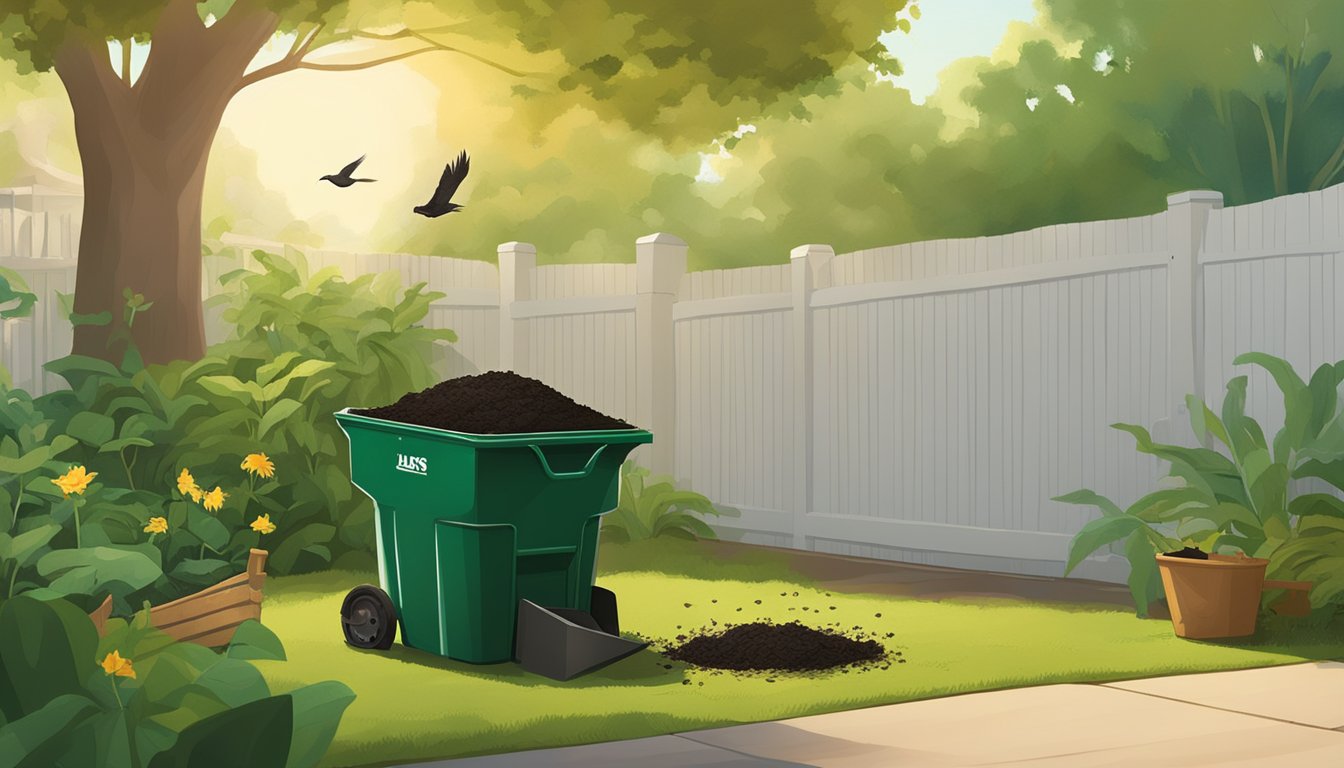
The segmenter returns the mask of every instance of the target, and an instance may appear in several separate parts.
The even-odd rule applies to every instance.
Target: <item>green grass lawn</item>
[[[882,638],[890,652],[900,651],[907,663],[861,672],[813,674],[716,674],[667,661],[650,649],[565,684],[532,675],[511,664],[472,666],[396,645],[388,652],[358,651],[343,645],[338,619],[340,602],[348,588],[373,580],[372,574],[341,571],[271,580],[262,620],[282,638],[290,661],[257,663],[277,692],[324,679],[340,679],[359,695],[347,712],[323,765],[366,766],[640,737],[693,729],[791,717],[975,691],[1064,682],[1088,682],[1291,663],[1305,659],[1344,658],[1344,633],[1339,625],[1312,629],[1274,621],[1243,643],[1192,642],[1175,638],[1168,620],[1137,620],[1132,611],[1113,607],[1029,603],[1015,600],[922,600],[820,590],[789,570],[780,554],[764,550],[726,562],[708,557],[703,547],[688,542],[662,541],[603,546],[599,582],[619,595],[622,630],[662,639],[716,622],[795,619],[817,627],[838,621],[846,628],[858,625]]]

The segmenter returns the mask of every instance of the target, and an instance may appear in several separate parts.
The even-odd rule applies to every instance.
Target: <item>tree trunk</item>
[[[130,329],[138,350],[147,364],[202,358],[205,347],[201,289],[201,203],[206,161],[214,130],[189,142],[190,155],[177,157],[171,167],[164,163],[151,136],[120,134],[114,122],[93,121],[83,130],[77,115],[77,136],[84,172],[84,221],[81,234],[74,309],[78,314],[112,313],[110,325],[80,325],[75,328],[73,353],[119,360],[125,344],[113,344],[112,333],[125,326],[125,290],[141,294],[153,306],[136,316]]]
[[[193,0],[172,0],[164,9],[152,36],[152,52],[138,81],[131,87],[113,70],[103,39],[67,40],[58,51],[54,65],[70,97],[84,178],[84,205],[73,311],[85,315],[111,313],[108,325],[77,325],[72,352],[119,362],[126,346],[113,340],[117,331],[125,328],[126,290],[141,294],[152,307],[136,315],[129,331],[146,365],[201,358],[205,352],[201,271],[201,201],[208,154],[225,110],[249,62],[276,30],[276,15],[241,0],[215,25],[207,29],[198,18]]]

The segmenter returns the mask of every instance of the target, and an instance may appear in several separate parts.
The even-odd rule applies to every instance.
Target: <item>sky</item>
[[[408,66],[396,62],[373,70],[341,73],[294,72],[247,89],[234,98],[222,126],[266,161],[258,165],[259,182],[285,195],[295,216],[336,215],[350,232],[371,231],[390,195],[410,185],[426,186],[426,199],[439,170],[428,173],[396,162],[400,148],[434,138],[438,99],[437,86]],[[958,58],[989,55],[1002,39],[1010,21],[1030,21],[1036,16],[1031,0],[923,0],[918,3],[921,13],[910,33],[890,32],[879,38],[900,61],[905,73],[889,80],[910,92],[913,102],[922,103],[936,88],[938,73]],[[356,185],[355,191],[338,191],[316,180],[364,154],[370,155],[360,174],[379,179],[382,184]],[[321,135],[313,134],[311,116],[335,111],[353,95],[359,94],[360,109],[340,110],[341,119],[324,122]],[[288,51],[292,37],[274,40],[252,65],[259,67]],[[700,180],[713,183],[719,179],[710,167],[710,157],[723,157],[723,148],[714,145],[703,153]],[[135,45],[132,58],[133,76],[138,76],[148,52],[148,45]],[[358,242],[328,242],[328,248],[362,248]],[[120,65],[120,46],[114,42],[109,45],[112,60]],[[336,59],[358,59],[362,56],[336,55]],[[755,130],[747,124],[740,131]]]
[[[899,87],[909,90],[913,101],[920,104],[937,88],[937,74],[949,64],[960,58],[989,55],[1003,38],[1007,25],[1012,21],[1031,21],[1035,16],[1032,0],[924,0],[918,3],[922,16],[913,24],[912,33],[890,32],[879,38],[901,63],[905,73],[890,80]]]

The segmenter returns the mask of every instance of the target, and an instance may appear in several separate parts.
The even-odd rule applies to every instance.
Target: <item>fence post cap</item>
[[[1214,190],[1190,190],[1172,194],[1167,197],[1167,203],[1169,207],[1188,203],[1210,203],[1221,209],[1224,199],[1222,193]]]
[[[519,241],[510,241],[499,245],[497,249],[497,253],[513,253],[536,254],[536,249],[533,244]]]
[[[834,256],[834,250],[832,246],[827,244],[805,244],[793,248],[790,252],[790,259],[796,259],[805,258],[810,255],[827,256]]]
[[[687,246],[686,242],[677,236],[667,233],[660,232],[651,234],[641,237],[636,240],[636,245],[656,244],[682,246]]]

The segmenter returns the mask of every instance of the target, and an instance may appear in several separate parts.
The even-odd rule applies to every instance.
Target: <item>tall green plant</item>
[[[191,643],[179,643],[150,626],[147,610],[130,621],[110,620],[101,639],[87,615],[64,600],[46,602],[23,596],[0,603],[0,760],[4,765],[70,768],[160,768],[164,766],[273,766],[277,768],[312,768],[325,752],[354,693],[341,682],[323,682],[274,696],[251,660],[285,660],[280,640],[256,621],[243,623],[222,655]]]
[[[1260,352],[1238,356],[1234,363],[1259,365],[1273,377],[1284,398],[1285,422],[1271,443],[1259,424],[1245,413],[1247,376],[1239,376],[1229,381],[1220,416],[1195,396],[1186,397],[1194,430],[1201,443],[1218,446],[1192,448],[1156,443],[1145,428],[1128,424],[1111,425],[1134,436],[1139,451],[1170,463],[1170,486],[1150,493],[1124,509],[1087,488],[1056,498],[1060,501],[1099,507],[1103,516],[1086,524],[1071,542],[1066,574],[1094,551],[1122,539],[1131,568],[1129,586],[1140,615],[1146,615],[1149,603],[1160,590],[1154,554],[1192,543],[1206,550],[1233,550],[1269,560],[1268,575],[1273,578],[1314,580],[1311,602],[1318,607],[1339,601],[1344,592],[1344,527],[1344,501],[1334,495],[1320,493],[1294,494],[1294,483],[1314,477],[1344,492],[1344,403],[1339,390],[1344,378],[1344,361],[1320,366],[1308,382],[1303,381],[1286,361]]]
[[[693,491],[677,490],[670,477],[650,477],[650,471],[627,460],[622,466],[618,507],[603,518],[601,529],[603,538],[613,542],[635,541],[664,536],[691,539],[701,538],[713,539],[718,537],[704,520],[706,516],[738,516],[737,509],[716,506],[706,497]]]
[[[284,256],[257,251],[252,255],[260,269],[236,269],[220,277],[225,292],[211,301],[224,305],[222,316],[233,328],[230,338],[211,347],[203,361],[166,371],[160,380],[169,394],[198,396],[209,405],[187,424],[178,461],[201,471],[224,472],[235,456],[265,452],[281,470],[262,489],[239,489],[238,501],[268,515],[277,528],[267,541],[272,553],[267,568],[280,574],[324,568],[346,552],[374,556],[371,502],[350,489],[348,445],[331,415],[342,408],[383,405],[439,382],[432,364],[439,344],[457,340],[452,330],[422,327],[431,303],[445,294],[425,290],[424,282],[405,290],[395,273],[369,274],[345,281],[336,267],[310,272],[305,256],[291,249]]]

